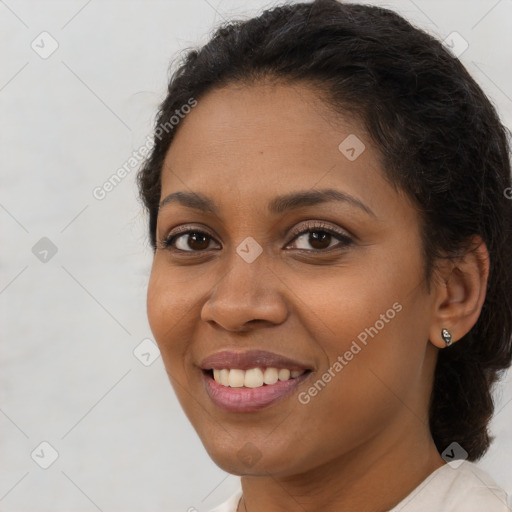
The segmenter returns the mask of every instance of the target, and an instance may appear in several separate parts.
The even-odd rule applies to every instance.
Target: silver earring
[[[441,335],[442,333],[442,337],[446,344],[446,346],[450,346],[452,343],[452,336],[450,332],[446,329],[443,329]]]

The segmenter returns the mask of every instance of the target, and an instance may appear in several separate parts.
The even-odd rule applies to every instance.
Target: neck
[[[406,424],[404,430],[396,435],[394,440],[379,438],[375,438],[350,452],[302,474],[287,475],[245,476],[241,478],[243,496],[237,512],[255,512],[261,510],[268,512],[280,512],[284,510],[295,510],[333,512],[353,511],[364,512],[385,512],[394,507],[434,471],[445,464],[434,444],[427,426],[418,431],[418,418],[410,413],[410,424]]]

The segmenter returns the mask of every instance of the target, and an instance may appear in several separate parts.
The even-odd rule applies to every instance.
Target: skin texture
[[[177,254],[160,247],[156,250],[148,289],[147,306],[150,325],[178,399],[212,459],[225,471],[242,476],[244,498],[238,510],[385,511],[397,504],[433,471],[444,464],[432,440],[428,425],[428,404],[438,350],[444,347],[440,330],[447,327],[456,343],[475,323],[484,300],[489,258],[484,243],[455,263],[444,261],[429,294],[424,280],[418,212],[408,198],[385,180],[377,152],[360,125],[349,117],[336,120],[308,85],[238,84],[208,92],[183,121],[167,154],[162,174],[162,199],[175,191],[204,193],[219,205],[219,216],[171,203],[159,210],[156,239],[161,241],[181,225],[203,230],[212,238],[194,243],[186,234],[176,244],[188,253]],[[310,365],[314,370],[297,391],[306,391],[351,345],[365,328],[372,326],[397,302],[402,308],[323,389],[304,406],[295,394],[255,413],[229,413],[216,407],[207,395],[199,362],[219,350],[261,349],[288,356]],[[375,217],[347,203],[331,202],[313,205],[275,215],[267,212],[267,203],[276,196],[296,191],[331,188],[353,195],[373,211]],[[345,246],[335,237],[319,246],[308,234],[293,238],[291,229],[306,230],[319,222],[350,236],[352,243]],[[351,133],[366,144],[361,156],[351,162],[337,147]],[[247,263],[235,250],[250,235],[264,250],[253,263]],[[257,456],[249,464],[243,455],[252,450]]]

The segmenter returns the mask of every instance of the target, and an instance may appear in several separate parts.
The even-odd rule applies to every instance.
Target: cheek
[[[390,274],[389,269],[371,267],[370,265],[361,265],[357,267],[348,265],[344,268],[331,268],[322,273],[317,269],[301,272],[299,280],[295,274],[286,277],[286,288],[291,291],[290,298],[295,310],[295,316],[300,319],[300,323],[308,332],[311,338],[317,342],[331,358],[343,353],[350,348],[350,341],[358,337],[363,344],[366,339],[371,339],[371,335],[366,329],[374,333],[373,326],[377,323],[377,331],[385,331],[399,314],[406,292],[402,280]]]
[[[322,310],[314,300],[316,315],[329,325],[328,334],[316,338],[325,355],[326,363],[297,399],[298,414],[308,419],[303,424],[303,436],[307,437],[319,431],[321,439],[315,447],[315,456],[319,462],[329,457],[333,451],[343,452],[374,436],[401,414],[410,410],[421,414],[414,398],[421,384],[424,344],[418,342],[418,324],[414,325],[409,315],[415,315],[413,305],[403,299],[393,302],[387,297],[373,296],[374,302],[364,302],[367,306],[362,309],[357,301],[345,298],[330,302],[324,300]]]
[[[169,266],[165,260],[165,256],[156,256],[152,269],[147,290],[147,315],[149,324],[155,340],[159,347],[163,361],[167,370],[178,376],[178,372],[184,378],[188,368],[192,364],[191,357],[191,350],[194,340],[198,339],[197,331],[201,324],[201,307],[215,283],[215,275],[211,272],[209,276],[205,269],[198,269],[193,267],[176,269]]]
[[[165,337],[166,332],[172,324],[172,313],[173,309],[170,303],[170,298],[167,287],[162,279],[159,279],[159,274],[154,266],[148,283],[147,298],[147,314],[150,327],[157,343],[161,345]]]
[[[416,385],[421,374],[429,328],[428,309],[429,300],[422,286],[417,286],[421,281],[421,266],[418,258],[401,259],[402,263],[398,266],[392,257],[377,260],[360,268],[355,265],[337,269],[335,275],[318,276],[318,271],[310,275],[303,273],[300,280],[296,280],[292,290],[299,299],[300,309],[297,313],[301,320],[301,324],[324,354],[324,362],[317,378],[329,381],[324,390],[321,381],[317,387],[325,397],[322,401],[333,401],[346,406],[346,410],[351,410],[366,414],[361,407],[363,403],[371,409],[381,403],[386,409],[388,399],[396,402],[398,397],[403,397]],[[313,401],[316,392],[313,388],[304,399]]]
[[[194,302],[184,283],[174,280],[170,274],[164,271],[160,265],[154,263],[148,285],[147,296],[147,315],[150,328],[159,347],[166,367],[170,361],[179,361],[175,356],[184,352],[187,338],[179,333],[187,319],[187,315],[193,310]]]

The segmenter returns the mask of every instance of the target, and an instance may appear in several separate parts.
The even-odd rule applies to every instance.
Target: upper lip
[[[292,370],[311,370],[309,366],[300,362],[284,356],[261,350],[251,350],[240,352],[225,350],[214,353],[201,361],[200,366],[203,370],[218,369],[237,369],[246,370],[258,367],[267,367],[284,368]]]

